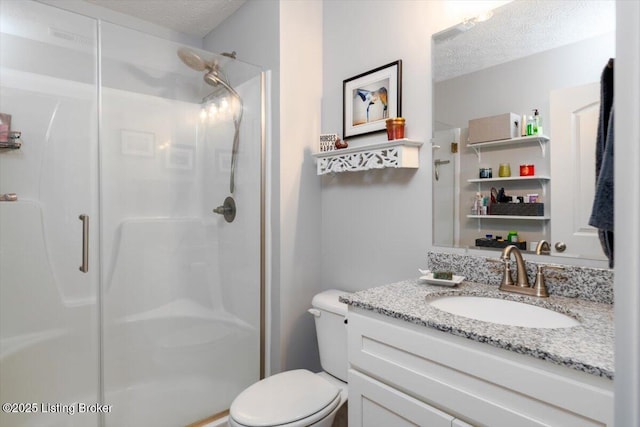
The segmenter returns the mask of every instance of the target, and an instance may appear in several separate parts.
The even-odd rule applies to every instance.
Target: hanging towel
[[[601,99],[600,112],[596,144],[596,163],[595,167],[596,177],[596,184],[594,200],[589,224],[598,228],[600,240],[603,250],[609,261],[609,265],[612,269],[614,264],[613,243],[614,221],[614,111],[613,103],[614,87],[614,78],[613,59],[610,59],[601,76]]]

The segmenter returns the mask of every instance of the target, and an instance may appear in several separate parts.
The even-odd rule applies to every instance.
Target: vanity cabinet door
[[[348,382],[349,386],[349,427],[385,427],[392,426],[396,427],[415,426],[442,427],[452,427],[454,421],[453,417],[433,407],[354,370],[349,370]]]
[[[599,427],[613,424],[613,391],[610,381],[576,373],[571,370],[481,343],[365,311],[349,308],[348,352],[351,371],[358,371],[394,389],[401,390],[411,396],[449,413],[459,414],[475,425],[498,427],[540,427],[551,426],[574,427]]]

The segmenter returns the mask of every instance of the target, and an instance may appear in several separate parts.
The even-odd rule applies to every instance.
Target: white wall
[[[616,5],[617,9],[617,56],[615,66],[615,118],[616,145],[615,168],[615,210],[616,234],[625,238],[617,238],[615,244],[616,259],[614,288],[616,337],[615,360],[616,377],[615,384],[615,426],[620,427],[631,427],[640,425],[640,324],[640,263],[640,223],[638,219],[640,207],[640,124],[637,119],[640,114],[640,15],[640,3],[619,1]]]
[[[320,288],[320,184],[315,172],[315,164],[310,155],[320,132],[320,122],[323,81],[322,74],[322,2],[313,0],[304,2],[282,1],[280,17],[281,74],[280,195],[280,251],[281,351],[281,364],[284,369],[303,367],[319,369],[313,317],[306,312],[313,296]]]
[[[431,131],[431,101],[430,38],[432,34],[454,23],[456,18],[441,16],[441,2],[419,1],[325,1],[324,6],[323,29],[323,72],[324,86],[322,110],[322,133],[342,132],[342,84],[343,80],[399,59],[403,61],[402,115],[407,119],[406,135],[410,138],[425,142],[420,151],[420,169],[390,169],[330,175],[322,177],[322,287],[353,291],[415,276],[417,267],[424,266],[426,253],[431,245],[431,189],[429,177],[431,170],[431,148],[429,142]],[[354,146],[387,140],[384,132],[348,140],[350,146]]]

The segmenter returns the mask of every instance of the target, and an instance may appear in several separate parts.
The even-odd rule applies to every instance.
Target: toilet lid
[[[341,392],[337,387],[319,376],[307,370],[294,370],[281,373],[264,379],[254,384],[241,393],[233,402],[230,409],[230,415],[234,420],[243,425],[259,427],[285,424],[306,418],[318,412],[334,401]]]

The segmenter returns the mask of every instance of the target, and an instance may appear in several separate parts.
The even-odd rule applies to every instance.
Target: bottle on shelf
[[[534,126],[533,130],[533,134],[536,135],[541,135],[543,134],[542,121],[541,117],[540,117],[538,109],[533,109],[534,113],[533,120],[534,121],[533,126]]]
[[[526,132],[527,136],[531,136],[534,135],[534,120],[533,116],[528,116],[527,121]]]
[[[477,192],[475,197],[473,201],[473,204],[471,210],[471,214],[474,215],[481,215],[482,213],[483,198],[480,192]]]

